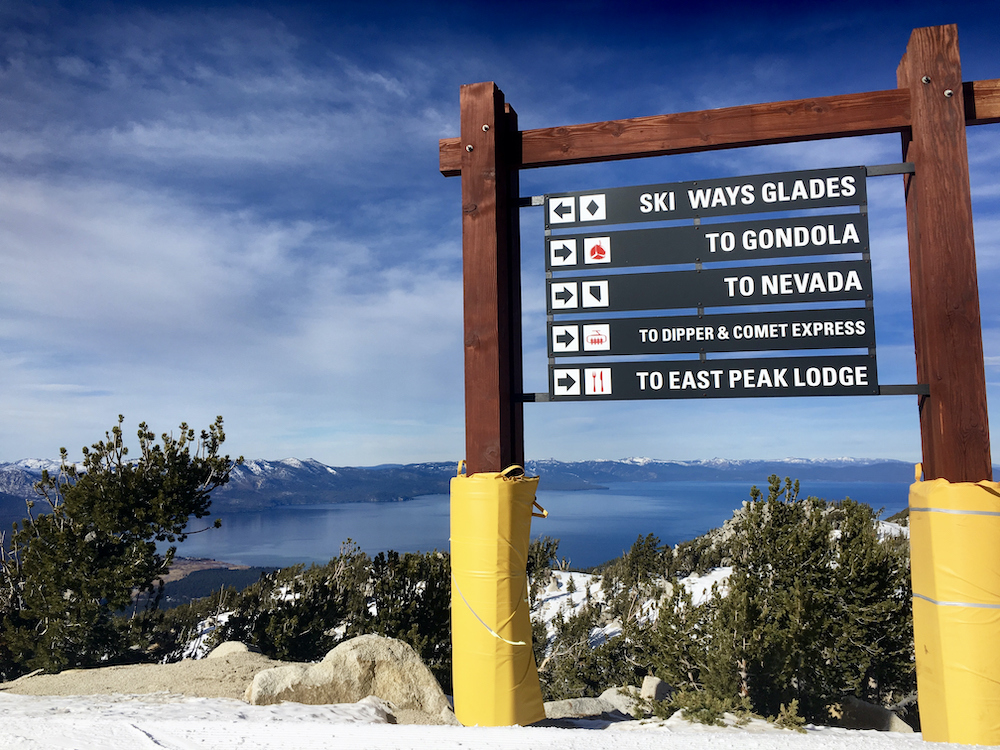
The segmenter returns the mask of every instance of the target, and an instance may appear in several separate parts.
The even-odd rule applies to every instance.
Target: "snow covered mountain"
[[[528,471],[542,477],[543,486],[548,489],[562,489],[575,480],[592,485],[613,482],[670,481],[745,481],[762,485],[771,473],[805,480],[911,482],[913,477],[913,464],[897,460],[852,458],[816,459],[791,458],[767,460],[736,460],[716,458],[705,460],[660,460],[648,458],[627,458],[619,460],[595,460],[569,463],[552,460],[528,461]]]
[[[362,502],[388,502],[448,491],[448,480],[455,474],[457,462],[451,461],[413,464],[386,464],[379,466],[329,466],[314,459],[285,458],[279,461],[251,459],[234,469],[229,484],[216,492],[214,502],[218,510],[246,510],[285,505]],[[552,490],[598,489],[611,482],[698,481],[742,481],[764,483],[770,474],[814,480],[904,482],[912,481],[913,465],[907,462],[865,458],[738,460],[717,458],[693,461],[673,461],[646,458],[565,462],[550,459],[527,462],[526,472],[542,477],[541,488]],[[24,459],[10,463],[0,463],[0,505],[15,502],[22,509],[24,500],[33,496],[31,487],[45,469],[57,472],[60,462],[47,459]]]
[[[218,512],[265,509],[279,506],[359,502],[391,502],[428,494],[448,493],[449,480],[456,473],[457,461],[401,465],[391,464],[369,467],[333,467],[312,459],[285,458],[277,461],[253,459],[234,469],[230,483],[213,495],[213,511]],[[540,476],[542,490],[579,490],[603,488],[612,483],[662,481],[743,481],[763,486],[771,473],[806,480],[912,482],[913,464],[902,461],[860,458],[747,460],[712,459],[679,461],[636,457],[624,459],[565,462],[552,459],[528,461],[527,473]],[[11,521],[24,517],[25,500],[33,497],[32,486],[43,470],[58,471],[58,462],[46,459],[24,459],[11,463],[0,463],[0,529],[9,529]]]
[[[213,511],[257,510],[280,506],[356,502],[383,502],[404,500],[421,495],[448,492],[448,479],[455,473],[456,463],[452,462],[370,467],[332,467],[312,459],[289,458],[277,461],[253,459],[234,469],[229,484],[213,493]],[[10,463],[0,463],[0,521],[9,529],[9,521],[23,518],[26,500],[35,497],[32,486],[40,477],[43,470],[58,471],[59,461],[26,459]]]

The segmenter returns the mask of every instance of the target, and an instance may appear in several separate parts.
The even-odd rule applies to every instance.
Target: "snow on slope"
[[[588,589],[592,603],[602,603],[606,600],[601,587],[601,576],[567,571],[554,570],[549,584],[539,595],[532,617],[545,623],[550,638],[556,633],[554,621],[558,615],[567,620],[579,613],[586,605]],[[693,603],[697,605],[710,599],[714,585],[724,594],[726,590],[726,583],[732,571],[731,567],[714,568],[704,575],[692,574],[678,581],[691,594]],[[595,647],[621,633],[621,623],[614,620],[600,627],[593,628],[590,633],[590,644]],[[647,600],[642,606],[639,616],[639,621],[655,621],[658,611],[659,601]],[[662,586],[665,593],[670,588],[665,581]],[[572,587],[575,591],[570,593]]]
[[[701,605],[712,597],[713,586],[717,586],[720,592],[724,595],[727,591],[727,581],[732,572],[732,567],[719,567],[711,570],[705,575],[692,574],[680,580],[680,584],[691,594],[693,605]]]
[[[586,604],[588,589],[593,603],[603,603],[605,599],[601,586],[601,576],[582,573],[554,570],[549,584],[539,595],[532,617],[545,623],[549,638],[555,635],[555,620],[559,616],[566,620],[579,613]],[[589,638],[591,646],[595,647],[621,633],[621,625],[617,622],[612,622],[602,627],[596,627],[591,630]],[[569,588],[576,588],[571,594]]]
[[[899,734],[809,726],[804,734],[778,729],[758,721],[743,729],[699,726],[674,718],[666,721],[626,722],[591,728],[400,726],[385,723],[378,699],[366,699],[355,704],[317,706],[288,703],[272,706],[251,706],[232,699],[198,699],[162,694],[133,696],[37,697],[0,694],[0,748],[22,750],[134,750],[211,748],[215,750],[310,750],[324,748],[371,750],[526,750],[543,747],[547,750],[649,750],[654,747],[675,750],[914,750],[924,747],[919,734]],[[960,745],[938,745],[959,750]]]

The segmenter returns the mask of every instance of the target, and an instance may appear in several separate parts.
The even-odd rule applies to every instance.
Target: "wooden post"
[[[516,113],[505,103],[503,94],[492,82],[463,85],[460,92],[461,115],[461,166],[462,182],[466,438],[466,464],[468,474],[499,470],[524,462],[521,352],[518,175],[520,152]]]
[[[952,25],[915,29],[897,71],[898,86],[910,92],[911,127],[903,132],[903,159],[915,164],[915,173],[904,177],[905,186],[915,344],[918,382],[930,384],[930,395],[919,402],[924,475],[928,479],[943,478],[953,482],[988,480],[992,478],[982,340],[966,136],[966,120],[956,26]]]

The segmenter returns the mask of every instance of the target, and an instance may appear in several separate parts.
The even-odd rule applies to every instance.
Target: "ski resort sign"
[[[548,312],[553,314],[601,309],[609,311],[624,311],[808,302],[871,300],[871,270],[866,260],[829,263],[805,263],[783,266],[761,266],[681,271],[651,272],[605,276],[562,277],[548,280]]]
[[[549,323],[549,400],[617,400],[674,398],[878,394],[866,202],[866,168],[850,167],[546,195],[546,301]],[[707,361],[707,353],[848,349],[868,349],[866,354]],[[700,361],[628,362],[618,359],[591,365],[556,364],[556,357],[666,355],[699,353]],[[703,218],[778,211],[792,215],[741,222],[702,223]],[[605,225],[692,219],[691,225],[608,231]],[[851,209],[832,215],[802,215],[805,209]],[[715,308],[751,306],[751,312],[719,314]],[[676,315],[667,311],[694,310],[696,315]],[[578,319],[581,313],[609,317]],[[824,260],[850,253],[851,259]],[[788,259],[788,263],[774,266],[773,259]],[[620,316],[642,311],[642,318]]]
[[[637,186],[566,193],[546,196],[546,229],[565,228],[693,218],[866,204],[864,167],[852,167],[656,185]]]
[[[733,223],[701,224],[660,228],[565,234],[547,237],[546,269],[553,271],[694,263],[704,261],[725,261],[864,252],[868,247],[867,215],[854,213],[813,217],[783,218]]]
[[[826,357],[793,357],[737,360],[604,363],[579,367],[556,366],[551,368],[552,390],[559,400],[611,400],[755,397],[760,396],[876,395],[874,359],[866,356],[830,356]]]
[[[814,259],[826,263],[865,261],[868,243],[865,178],[878,174],[904,174],[917,383],[876,386],[879,394],[917,394],[925,477],[974,482],[992,476],[968,163],[967,128],[1000,122],[1000,79],[963,82],[956,26],[914,29],[897,71],[896,88],[702,110],[519,129],[517,114],[494,82],[461,86],[460,134],[440,140],[440,171],[447,176],[460,176],[463,244],[466,448],[468,472],[496,472],[524,461],[523,403],[550,399],[556,392],[524,393],[521,350],[520,207],[540,204],[547,229],[544,252],[551,281],[565,283],[575,276],[577,309],[550,309],[574,290],[546,285],[550,366],[578,370],[582,390],[586,368],[610,372],[613,395],[619,391],[618,369],[626,356],[648,360],[647,391],[662,377],[668,391],[672,371],[682,387],[686,376],[666,359],[673,356],[685,366],[718,368],[712,353],[797,352],[802,382],[830,380],[832,367],[840,387],[859,372],[826,358],[832,349],[863,358],[874,342],[869,300],[818,301],[840,282],[820,269],[763,270],[767,261],[788,266]],[[520,174],[525,170],[889,133],[902,135],[901,163],[877,171],[857,167],[561,193],[527,200],[519,195]],[[700,263],[704,274],[721,269],[720,256],[735,270],[703,288],[705,294],[755,295],[746,306],[662,307],[611,312],[622,301],[610,279],[621,269],[661,273],[673,266],[689,280]],[[783,365],[760,363],[752,381],[758,394],[781,383]],[[815,302],[779,304],[774,291],[818,295]],[[868,354],[867,385],[874,391],[874,357]],[[640,389],[642,369],[626,376]],[[854,268],[865,296],[868,276]],[[679,356],[704,353],[706,364]],[[784,379],[794,384],[794,364]]]

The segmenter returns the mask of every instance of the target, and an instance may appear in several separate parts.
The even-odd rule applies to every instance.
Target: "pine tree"
[[[755,487],[752,500],[738,521],[731,544],[734,565],[726,596],[717,599],[717,612],[703,680],[705,688],[725,698],[748,697],[757,713],[773,716],[796,699],[805,717],[823,720],[826,707],[847,693],[882,704],[913,689],[912,629],[909,605],[908,557],[904,546],[879,540],[872,508],[849,500],[831,504],[813,498],[799,499],[798,484],[771,476],[767,501]]]
[[[268,574],[235,596],[227,622],[218,627],[212,640],[216,644],[229,640],[237,640],[252,645],[271,658],[288,661],[317,661],[338,643],[346,630],[346,622],[367,612],[368,601],[367,592],[370,568],[369,558],[348,541],[343,546],[341,554],[324,565],[295,565]]]
[[[450,555],[437,551],[426,553],[403,553],[388,551],[372,558],[368,582],[368,599],[365,607],[353,613],[347,632],[348,637],[369,633],[400,639],[411,645],[446,690],[451,689],[451,578]]]
[[[186,539],[188,520],[208,515],[212,491],[228,482],[234,462],[218,453],[225,438],[221,416],[199,436],[185,424],[180,425],[178,436],[161,435],[162,446],[144,422],[138,426],[140,457],[131,461],[123,439],[121,415],[116,426],[89,449],[84,448],[82,470],[68,460],[66,448],[61,449],[61,469],[55,476],[46,471],[35,487],[43,512],[29,515],[15,531],[1,567],[4,594],[3,635],[15,663],[8,666],[8,672],[40,668],[50,672],[123,660],[150,625],[148,614],[157,608],[163,584],[157,582],[169,569],[176,547],[158,552],[156,542],[177,542]]]
[[[642,607],[646,600],[659,598],[672,556],[670,547],[660,547],[660,539],[652,534],[645,537],[639,536],[628,552],[605,567],[602,577],[602,589],[605,593],[608,613],[622,622],[622,627],[627,631],[636,624]]]
[[[598,606],[586,605],[567,617],[558,614],[553,622],[555,634],[545,650],[545,655],[538,665],[539,676],[545,700],[556,700],[586,696],[597,696],[608,687],[634,684],[640,671],[632,657],[632,645],[625,636],[619,635],[595,644],[593,633],[602,612]]]
[[[542,536],[530,541],[526,563],[526,574],[529,581],[529,588],[528,595],[530,607],[534,608],[538,600],[538,595],[542,589],[551,580],[552,568],[558,553],[559,540],[548,536]]]
[[[346,541],[340,554],[324,565],[294,566],[271,573],[235,596],[227,621],[214,632],[213,643],[234,639],[250,644],[271,658],[293,661],[317,661],[344,639],[371,633],[399,639],[411,645],[446,690],[451,687],[450,589],[450,556],[444,552],[414,553],[383,552],[371,558]]]
[[[699,690],[702,686],[702,675],[706,668],[707,657],[712,637],[711,626],[714,616],[713,606],[717,599],[695,606],[689,592],[682,586],[675,583],[670,594],[661,600],[655,625],[651,629],[646,647],[649,652],[647,657],[657,676],[675,688],[681,690]]]

